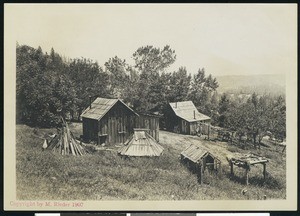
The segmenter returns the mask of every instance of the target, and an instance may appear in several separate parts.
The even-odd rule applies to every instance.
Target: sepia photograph
[[[296,209],[297,193],[297,4],[4,4],[4,35],[5,40],[4,95],[4,136],[5,208],[17,210],[47,209],[72,210],[276,210]],[[148,216],[137,212],[134,216]]]

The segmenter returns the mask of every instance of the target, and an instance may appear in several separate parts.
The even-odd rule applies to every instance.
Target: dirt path
[[[177,149],[180,155],[181,150],[182,151],[192,144],[200,147],[205,149],[215,155],[220,159],[222,163],[228,163],[226,159],[227,154],[228,155],[232,155],[233,153],[227,150],[228,144],[229,143],[223,142],[217,142],[205,140],[204,138],[199,137],[195,136],[178,134],[165,131],[160,131],[160,143],[166,147],[171,148]]]
[[[176,154],[179,156],[182,151],[192,144],[200,147],[205,149],[213,154],[219,158],[224,165],[228,163],[226,158],[226,156],[236,154],[229,150],[231,148],[236,148],[226,142],[214,141],[205,140],[204,137],[193,136],[174,133],[166,131],[160,130],[160,143],[166,150],[171,149],[175,150]],[[69,125],[73,134],[78,138],[82,133],[82,123],[72,123]],[[249,151],[238,148],[238,153],[248,153]]]

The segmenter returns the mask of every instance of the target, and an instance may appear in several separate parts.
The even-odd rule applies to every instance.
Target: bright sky
[[[296,70],[297,56],[297,4],[291,4],[175,4],[128,4],[124,5],[116,4],[61,4],[57,5],[41,4],[37,5],[29,4],[5,4],[5,13],[14,13],[12,24],[15,32],[13,36],[20,45],[26,44],[36,48],[40,45],[44,51],[49,52],[52,46],[56,52],[70,58],[81,57],[91,58],[103,66],[108,59],[116,55],[133,65],[132,55],[139,47],[149,45],[163,48],[167,44],[176,51],[177,59],[169,71],[175,70],[184,65],[190,73],[196,73],[198,69],[204,67],[207,72],[215,76],[237,74],[283,74],[290,70]]]

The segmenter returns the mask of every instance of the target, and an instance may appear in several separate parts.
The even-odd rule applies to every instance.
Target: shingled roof
[[[117,99],[113,99],[101,98],[99,97],[95,99],[91,105],[91,108],[89,107],[85,109],[85,110],[81,115],[82,118],[86,118],[98,120],[99,121],[114,105],[118,102],[122,103],[122,104],[130,110],[133,114],[137,115],[139,115],[122,101],[123,100]]]
[[[177,116],[189,122],[201,121],[210,119],[211,118],[199,112],[195,106],[192,101],[184,101],[182,102],[177,102],[169,103],[171,107]]]
[[[118,151],[119,155],[134,156],[160,156],[162,153],[164,149],[161,145],[159,145],[155,139],[149,134],[147,133],[147,129],[134,129],[134,133],[130,139],[125,143],[125,146],[121,147]]]
[[[181,155],[195,163],[197,163],[202,160],[202,159],[208,155],[219,160],[218,158],[213,155],[209,152],[207,150],[195,145],[190,145],[189,147],[182,152],[181,151]]]

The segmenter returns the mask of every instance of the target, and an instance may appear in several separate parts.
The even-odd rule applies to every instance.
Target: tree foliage
[[[105,71],[109,76],[109,84],[110,92],[112,92],[113,97],[117,98],[121,98],[123,97],[126,85],[129,83],[130,73],[131,69],[129,65],[127,65],[126,61],[121,59],[116,56],[112,58],[111,58],[104,64],[105,66]]]
[[[164,114],[169,102],[191,100],[200,111],[212,118],[212,123],[236,132],[239,138],[246,136],[256,144],[261,142],[263,136],[270,133],[275,139],[283,140],[286,135],[286,110],[285,99],[281,96],[277,97],[259,94],[245,95],[238,94],[233,98],[226,94],[219,94],[217,90],[219,85],[216,79],[211,74],[206,75],[205,69],[201,68],[192,76],[185,67],[181,67],[169,73],[168,69],[176,60],[176,52],[167,45],[162,48],[150,46],[144,46],[137,49],[133,54],[134,65],[130,65],[124,60],[116,56],[108,59],[103,68],[95,61],[81,57],[67,61],[51,48],[50,54],[44,53],[40,46],[36,49],[25,45],[17,45],[16,83],[17,121],[37,126],[52,126],[58,124],[60,116],[79,120],[82,112],[89,104],[89,96],[96,97],[121,98],[134,109],[140,112],[154,111]]]
[[[210,115],[216,111],[211,109],[211,100],[212,96],[218,87],[218,83],[217,80],[210,75],[207,76],[209,77],[206,77],[204,68],[198,70],[198,73],[194,75],[191,83],[191,87],[189,95],[189,99],[191,99],[199,110],[205,114]]]
[[[103,71],[99,66],[97,62],[93,62],[93,61],[89,59],[82,58],[80,59],[76,59],[72,60],[67,69],[67,74],[72,81],[76,84],[76,93],[77,95],[75,103],[77,117],[79,120],[79,116],[82,112],[89,104],[89,99],[88,101],[89,96],[94,98],[98,96],[106,97],[110,95],[108,87],[108,82],[109,78],[108,74]]]
[[[50,54],[43,53],[41,48],[35,49],[26,45],[17,47],[16,75],[16,91],[17,113],[17,122],[24,122],[33,125],[47,127],[57,125],[60,120],[60,116],[72,115],[75,113],[80,114],[88,103],[87,99],[89,95],[98,95],[107,94],[106,87],[106,82],[107,78],[96,63],[85,59],[78,59],[74,60],[70,63],[63,62],[62,58],[52,48]]]
[[[171,47],[167,45],[162,49],[151,46],[147,46],[138,48],[134,53],[133,56],[134,61],[135,59],[135,67],[141,72],[149,74],[162,72],[164,70],[174,63],[176,59],[176,56],[175,51],[170,48]]]
[[[235,131],[240,141],[242,136],[246,136],[252,141],[255,146],[260,146],[263,137],[267,135],[272,137],[278,140],[283,141],[286,135],[286,113],[285,102],[282,96],[277,97],[273,97],[269,95],[258,95],[254,92],[244,103],[238,100],[229,100],[227,95],[222,95],[219,105],[219,125],[223,127],[227,128],[232,131]]]

